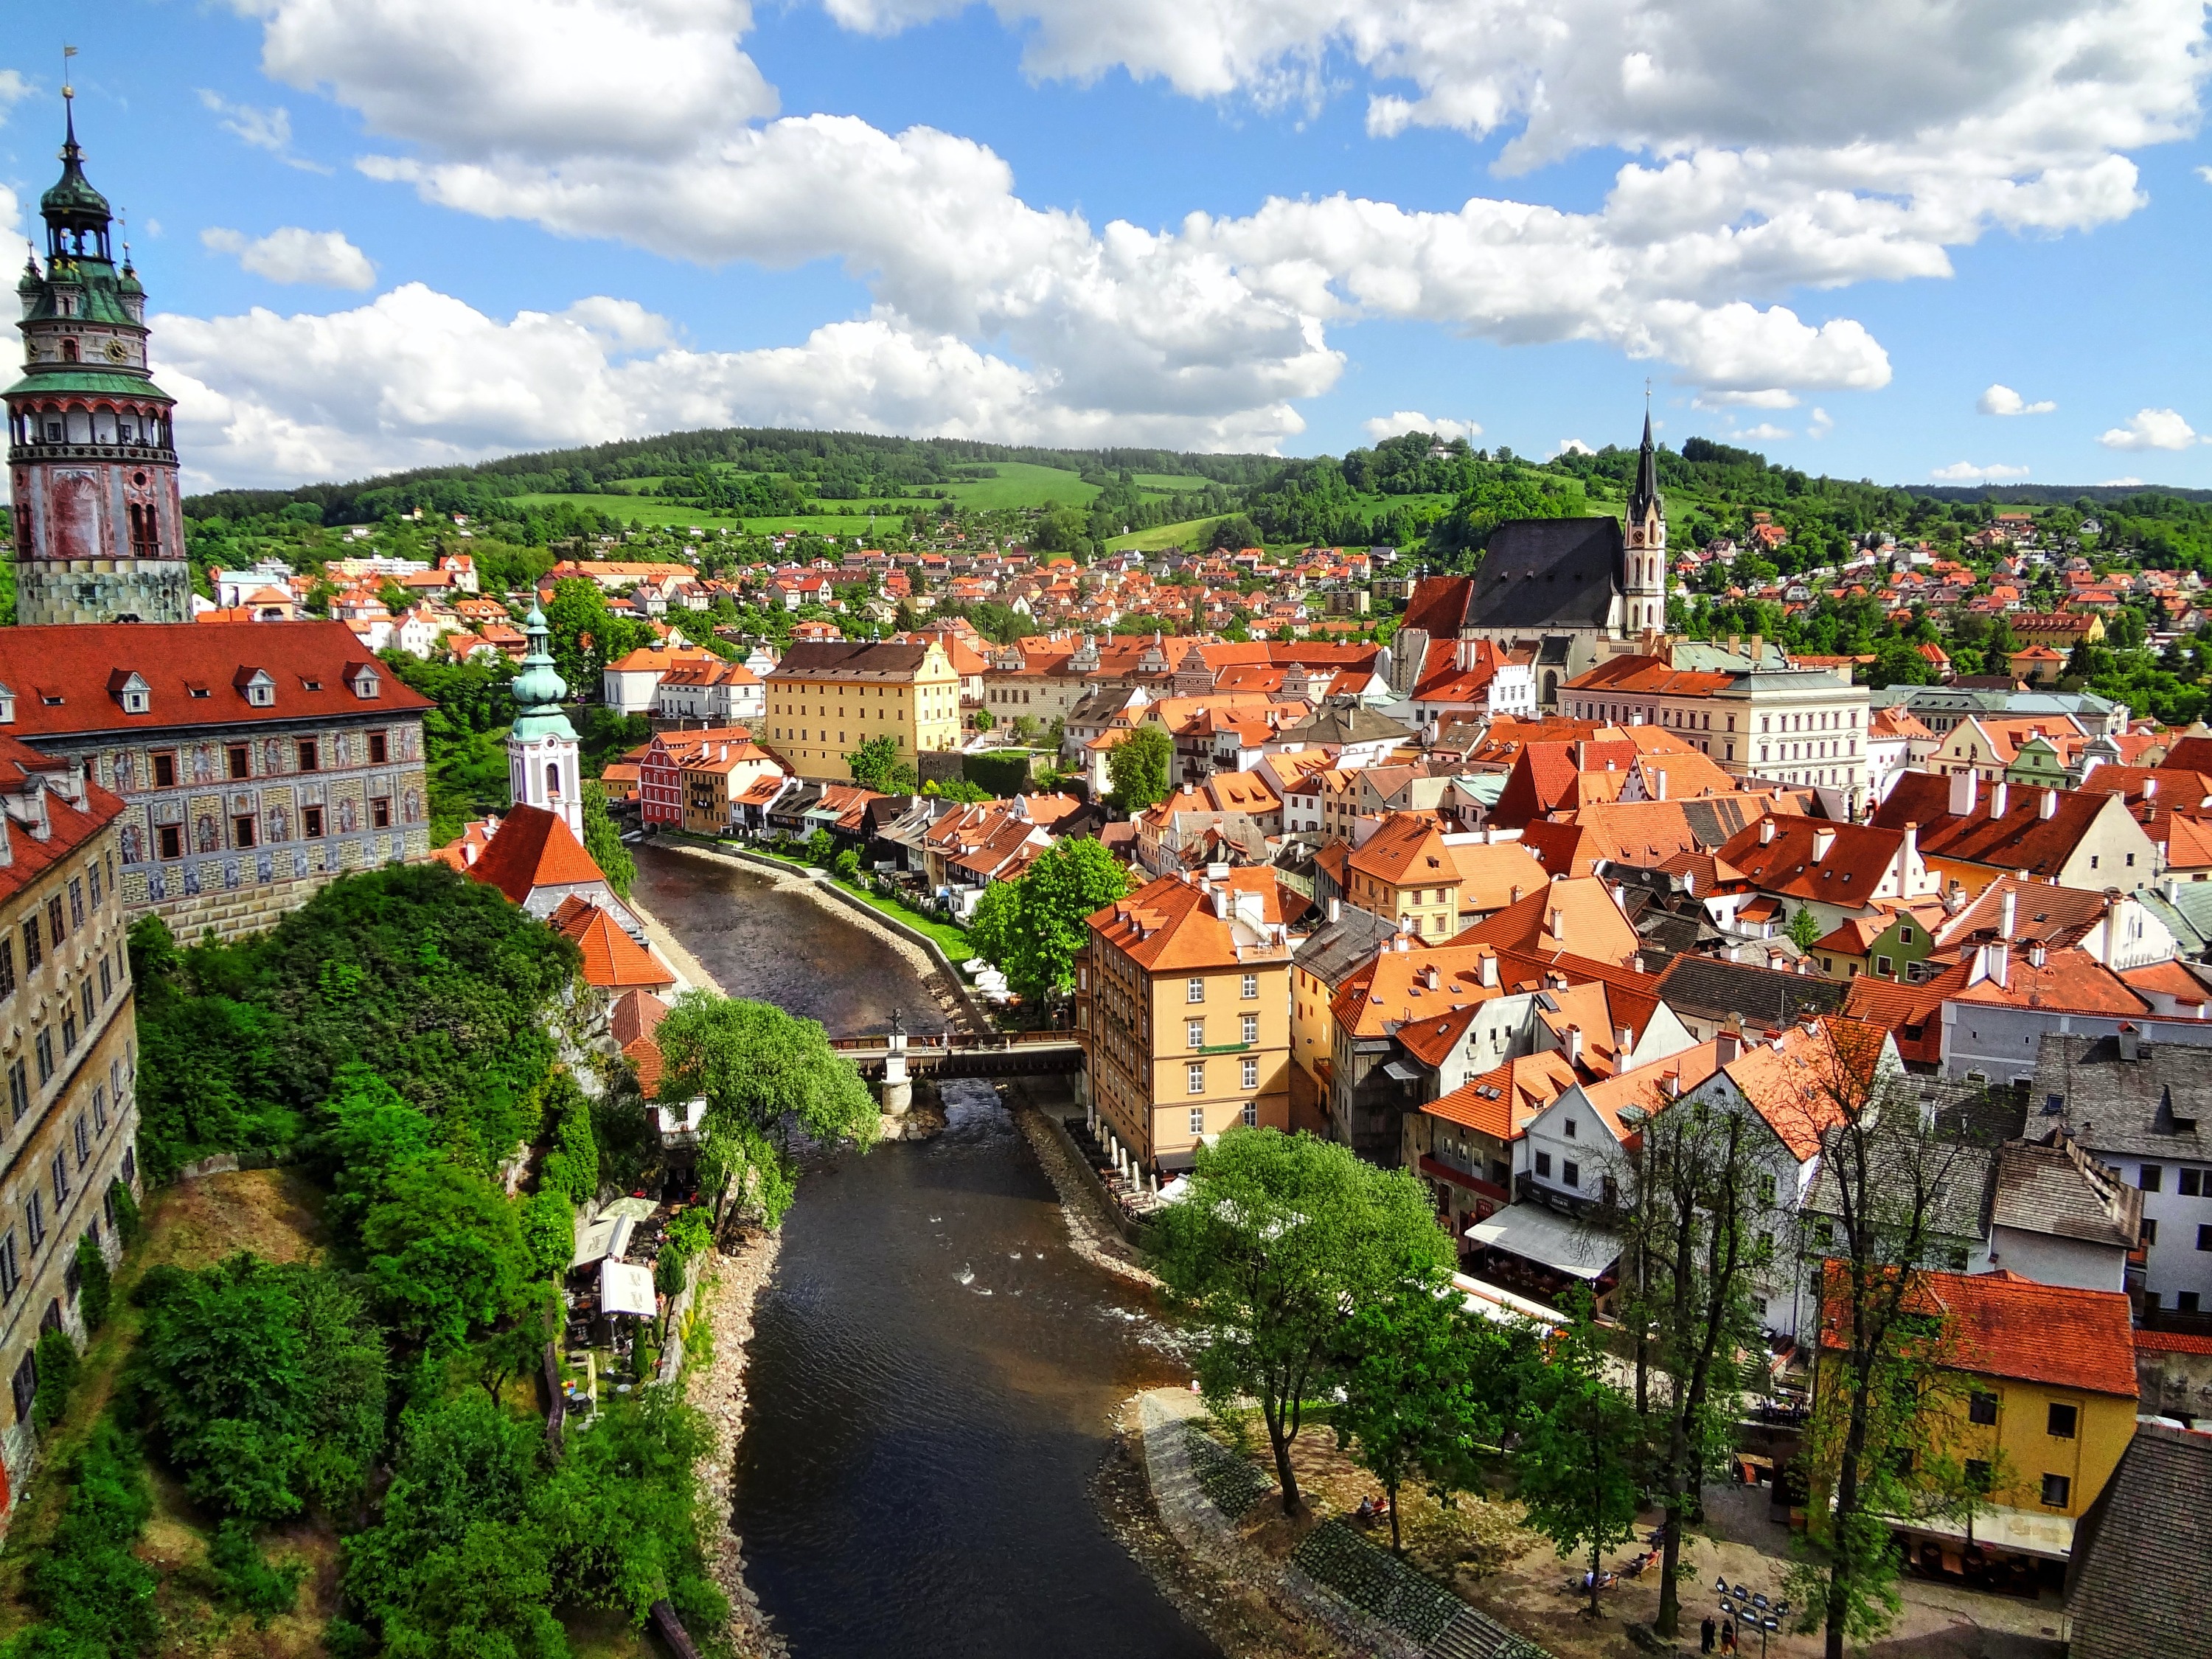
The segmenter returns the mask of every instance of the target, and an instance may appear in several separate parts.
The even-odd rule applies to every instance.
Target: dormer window
[[[364,666],[354,673],[352,685],[357,697],[363,700],[373,700],[380,696],[380,678],[374,672]]]
[[[241,667],[234,683],[244,694],[250,706],[261,708],[272,708],[274,704],[276,684],[274,678],[264,669]]]
[[[135,671],[118,671],[111,675],[110,690],[125,714],[144,714],[150,709],[150,685]]]

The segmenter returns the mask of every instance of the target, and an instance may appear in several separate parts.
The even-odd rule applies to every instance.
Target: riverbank
[[[730,1634],[739,1659],[785,1659],[788,1650],[769,1624],[745,1577],[742,1540],[735,1528],[733,1477],[746,1419],[748,1347],[753,1339],[757,1305],[778,1257],[781,1240],[777,1233],[748,1231],[738,1255],[717,1255],[701,1304],[714,1340],[714,1359],[708,1367],[685,1374],[688,1397],[708,1419],[714,1437],[713,1450],[699,1471],[708,1504],[723,1522],[707,1543],[710,1569],[732,1604]]]
[[[1123,1280],[1158,1291],[1162,1282],[1141,1264],[1141,1255],[1121,1235],[1070,1159],[1066,1144],[1045,1120],[1045,1113],[1060,1109],[1058,1103],[1035,1103],[1017,1090],[1006,1091],[1006,1104],[1057,1194],[1070,1248],[1085,1261]]]
[[[664,960],[681,975],[688,988],[706,989],[718,995],[727,995],[720,985],[696,958],[653,913],[634,897],[625,902],[644,926],[650,942]]]

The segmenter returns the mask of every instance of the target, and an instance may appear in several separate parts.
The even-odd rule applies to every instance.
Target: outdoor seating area
[[[603,1382],[622,1395],[649,1378],[658,1363],[659,1341],[653,1327],[662,1308],[654,1275],[669,1224],[685,1206],[684,1203],[657,1201],[639,1193],[614,1199],[579,1225],[569,1273],[562,1291],[564,1315],[562,1388],[571,1410],[587,1413],[596,1407]]]

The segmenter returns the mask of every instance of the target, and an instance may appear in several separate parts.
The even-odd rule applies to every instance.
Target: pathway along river
[[[1206,1659],[1217,1650],[1177,1613],[1101,1523],[1088,1487],[1108,1449],[1107,1413],[1131,1392],[1184,1376],[1139,1296],[1070,1250],[1053,1188],[988,1084],[948,1085],[948,1130],[935,1140],[823,1157],[808,1169],[758,1309],[748,1374],[750,1424],[739,1452],[735,1515],[754,1589],[796,1659],[957,1655],[963,1659]],[[885,1028],[895,1006],[935,1024],[935,1006],[908,963],[854,924],[751,872],[640,847],[638,895],[731,994],[773,1001],[841,1035]]]

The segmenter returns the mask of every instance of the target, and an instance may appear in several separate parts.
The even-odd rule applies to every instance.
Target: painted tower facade
[[[534,605],[524,625],[529,647],[510,690],[518,712],[506,744],[509,763],[511,804],[537,806],[561,816],[580,843],[583,837],[580,766],[576,734],[559,704],[568,690],[547,647],[550,629],[542,613]]]
[[[85,177],[68,101],[61,179],[40,198],[48,242],[43,271],[33,256],[18,284],[25,349],[24,374],[6,392],[19,623],[189,622],[191,594],[172,422],[173,400],[154,383],[148,365],[145,296],[125,250],[119,267],[112,255],[110,205]]]
[[[1656,455],[1650,416],[1647,410],[1634,485],[1627,499],[1624,526],[1623,635],[1633,637],[1644,632],[1664,633],[1666,627],[1666,527],[1656,474]]]

